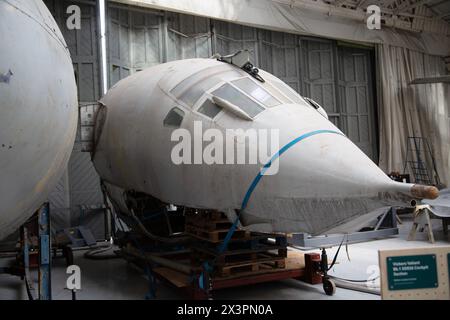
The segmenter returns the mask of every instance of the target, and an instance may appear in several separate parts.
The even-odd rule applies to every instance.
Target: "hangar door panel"
[[[45,3],[49,9],[59,26],[69,49],[73,63],[78,87],[79,100],[82,102],[89,102],[94,101],[99,98],[100,94],[99,65],[98,53],[97,32],[96,1],[68,1],[46,0]],[[71,15],[66,13],[67,8],[74,4],[81,8],[81,28],[78,30],[69,30],[66,25],[67,18]]]
[[[162,21],[163,17],[161,13],[149,10],[139,9],[131,9],[128,7],[114,4],[110,4],[107,11],[108,29],[109,73],[109,80],[110,86],[133,73],[143,70],[143,69],[163,62],[163,48]]]
[[[339,111],[336,103],[335,88],[335,74],[334,43],[333,41],[314,39],[303,39],[300,41],[301,53],[301,65],[303,86],[302,95],[311,98],[322,106],[328,113],[330,121],[339,127],[340,123],[339,118]]]
[[[250,27],[219,21],[213,21],[214,29],[214,41],[215,53],[218,53],[222,55],[226,55],[234,53],[245,48],[251,52],[251,60],[255,65],[259,65],[258,54],[257,29]]]
[[[167,61],[194,58],[208,58],[212,56],[211,39],[210,24],[210,20],[206,18],[167,12],[166,14],[168,27],[167,32],[168,44],[167,57]]]
[[[99,53],[97,37],[98,31],[98,25],[96,1],[65,1],[49,0],[45,2],[58,24],[64,37],[70,52],[73,63],[78,89],[78,97],[80,104],[91,103],[100,98],[100,88]],[[49,197],[53,228],[57,229],[72,226],[76,226],[82,223],[91,229],[95,236],[100,239],[104,237],[103,215],[94,213],[89,208],[99,207],[103,202],[98,176],[92,165],[89,154],[81,152],[80,137],[80,129],[78,125],[75,145],[70,158],[68,168]],[[69,15],[65,12],[70,5],[78,5],[81,10],[81,29],[69,30],[65,24]],[[80,219],[83,213],[86,219]]]
[[[374,99],[373,95],[372,84],[371,58],[369,50],[347,47],[338,47],[338,57],[339,61],[338,68],[338,94],[341,113],[341,128],[350,139],[373,160],[377,162],[376,141]]]
[[[259,51],[259,67],[275,75],[291,86],[296,92],[301,92],[299,58],[298,54],[299,50],[297,43],[298,39],[296,35],[264,30],[259,30],[259,41],[261,49]]]

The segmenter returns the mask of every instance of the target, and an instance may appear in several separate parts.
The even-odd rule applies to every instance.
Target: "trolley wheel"
[[[323,281],[323,288],[325,293],[330,296],[334,295],[336,291],[336,285],[334,281],[328,278],[324,278]]]

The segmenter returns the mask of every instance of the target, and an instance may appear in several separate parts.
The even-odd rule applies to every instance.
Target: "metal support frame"
[[[6,268],[0,271],[7,272],[13,275],[20,276],[25,283],[26,290],[29,300],[34,300],[37,298],[40,300],[51,300],[51,235],[50,218],[49,203],[45,203],[28,222],[21,226],[20,231],[20,237],[21,247],[17,259],[17,265],[10,268]],[[30,234],[39,236],[37,245],[39,254],[37,262],[38,270],[38,297],[35,296],[35,290],[30,269],[36,265],[36,261],[30,262],[30,250],[36,248],[30,241]]]
[[[31,279],[30,272],[30,266],[29,255],[30,249],[28,237],[28,230],[26,226],[25,225],[21,227],[21,233],[20,231],[22,244],[23,266],[23,272],[21,277],[24,280],[27,293],[29,300],[34,300],[34,288],[33,283]]]
[[[49,203],[45,203],[38,211],[39,245],[39,300],[51,300],[51,236]]]
[[[335,246],[340,244],[345,236],[345,242],[350,243],[364,242],[372,240],[385,238],[391,236],[398,235],[399,231],[397,226],[396,213],[396,209],[393,208],[383,214],[372,231],[364,231],[346,234],[336,234],[320,236],[314,236],[304,233],[298,233],[292,234],[292,237],[288,238],[288,242],[292,245],[307,248],[318,248]]]

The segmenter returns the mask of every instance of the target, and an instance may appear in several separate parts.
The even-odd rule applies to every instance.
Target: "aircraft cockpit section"
[[[178,111],[169,110],[166,117],[180,117],[181,112],[183,116],[188,113],[205,123],[218,122],[225,114],[228,119],[227,123],[234,120],[256,121],[259,115],[265,111],[283,105],[295,104],[300,108],[311,108],[327,119],[329,119],[324,109],[312,99],[302,97],[286,83],[269,73],[255,68],[252,74],[232,63],[223,62],[217,65],[217,59],[192,59],[182,68],[176,64],[171,67],[169,72],[159,80],[159,86],[177,105]],[[253,73],[257,73],[257,77]]]

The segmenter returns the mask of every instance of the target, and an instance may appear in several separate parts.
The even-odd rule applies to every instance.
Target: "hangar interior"
[[[448,81],[450,69],[450,2],[439,0],[396,0],[378,1],[356,0],[273,0],[228,1],[122,0],[105,1],[83,0],[44,0],[64,36],[73,64],[80,107],[96,105],[105,92],[121,80],[150,67],[175,60],[211,57],[215,54],[226,55],[242,50],[250,50],[250,60],[256,67],[273,74],[303,96],[311,98],[324,108],[330,120],[358,147],[387,174],[403,177],[408,174],[412,182],[434,185],[442,189],[450,185],[450,115]],[[91,160],[83,134],[84,111],[80,111],[76,140],[64,174],[48,197],[52,230],[82,226],[91,232],[96,241],[109,241],[116,230],[111,230],[111,222],[100,180]],[[147,274],[121,259],[91,261],[74,249],[74,260],[83,270],[83,289],[77,293],[79,299],[143,299],[148,291]],[[380,239],[347,245],[351,260],[341,253],[329,274],[343,278],[366,278],[369,266],[377,265],[379,248],[412,248],[418,246],[448,245],[447,234],[438,218],[429,228],[434,231],[434,243],[429,243],[427,232],[417,236],[416,241],[405,241],[415,220],[412,211],[395,221],[396,234]],[[365,288],[354,289],[354,284],[341,284],[332,298],[314,286],[290,279],[276,282],[256,284],[242,288],[229,288],[217,293],[217,298],[296,299],[379,299],[380,284],[378,278]],[[26,292],[20,279],[0,275],[0,299],[26,299]],[[70,299],[70,290],[65,290],[65,262],[55,259],[53,263],[53,299]],[[381,8],[381,30],[369,30],[366,25],[367,7],[374,2]],[[81,29],[69,30],[66,25],[69,15],[66,9],[73,4],[81,8]],[[180,299],[182,295],[162,282],[158,287],[157,299]],[[337,239],[329,247],[328,256],[333,257],[341,243]],[[295,247],[294,251],[310,253],[326,245],[320,242],[316,249]],[[2,246],[12,245],[17,237],[15,232]],[[418,169],[413,165],[419,161],[425,166]],[[441,82],[428,80],[448,76]],[[419,152],[423,152],[422,160],[416,158]],[[419,140],[420,150],[415,149]]]
[[[332,121],[337,125],[363,150],[374,160],[378,160],[377,128],[373,65],[375,54],[374,47],[359,46],[321,38],[306,37],[256,28],[223,21],[183,14],[157,11],[145,8],[127,6],[119,3],[108,2],[107,23],[108,86],[112,86],[118,81],[147,67],[174,60],[193,58],[209,58],[215,53],[228,54],[243,49],[251,49],[253,62],[262,69],[272,72],[295,89],[324,106]],[[98,177],[92,166],[89,155],[81,152],[82,142],[79,134],[66,174],[50,197],[50,203],[53,208],[53,216],[61,216],[62,221],[80,219],[80,206],[92,207],[103,203]],[[94,2],[81,4],[83,17],[81,31],[62,29],[70,49],[78,82],[80,104],[90,104],[101,98],[101,81],[99,43],[95,39],[98,32],[97,10]],[[48,6],[60,24],[64,24],[66,3],[59,1],[49,1]],[[101,237],[103,226],[100,220],[88,215],[90,227]]]

